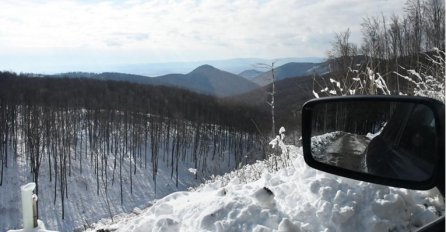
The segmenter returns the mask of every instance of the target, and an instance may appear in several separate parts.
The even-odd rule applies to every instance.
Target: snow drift
[[[303,159],[301,147],[288,146],[288,152],[283,153],[279,162],[285,161],[288,154],[292,164],[277,171],[268,171],[263,167],[268,160],[245,166],[241,169],[227,174],[201,186],[194,191],[186,191],[173,193],[155,202],[153,206],[136,214],[121,216],[112,224],[107,220],[101,221],[96,225],[96,229],[106,229],[114,231],[181,231],[404,231],[413,230],[444,214],[444,200],[438,191],[414,191],[372,184],[339,177],[318,171],[307,166]],[[259,179],[251,182],[245,177],[258,175],[258,169],[262,173]],[[243,181],[237,176],[244,176]]]

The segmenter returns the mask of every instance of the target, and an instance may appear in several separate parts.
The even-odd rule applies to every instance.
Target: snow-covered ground
[[[55,232],[57,231],[47,230],[45,224],[40,220],[38,220],[38,222],[37,227],[33,228],[32,230],[26,229],[10,230],[7,231],[9,232]]]
[[[122,170],[123,176],[123,193],[124,199],[122,205],[120,199],[120,190],[119,177],[117,173],[113,184],[111,180],[112,164],[109,168],[108,191],[105,191],[102,181],[98,195],[96,191],[96,175],[94,171],[94,165],[89,165],[89,159],[84,158],[82,172],[80,172],[79,160],[73,160],[71,175],[68,179],[68,194],[65,200],[65,218],[62,219],[60,194],[58,185],[56,198],[54,202],[54,190],[55,180],[49,181],[49,171],[47,158],[43,157],[39,180],[39,192],[38,197],[39,217],[45,224],[47,229],[62,231],[82,231],[90,227],[92,223],[104,218],[118,217],[121,213],[140,212],[139,208],[146,208],[152,204],[152,200],[161,198],[173,192],[186,190],[190,187],[196,186],[203,182],[212,173],[221,174],[235,168],[234,159],[230,156],[223,158],[216,156],[214,162],[208,161],[206,169],[198,174],[198,179],[195,179],[194,163],[191,158],[191,151],[179,165],[179,184],[176,188],[175,174],[171,179],[171,171],[170,162],[161,158],[159,160],[157,179],[157,189],[155,194],[152,176],[152,167],[151,163],[145,168],[137,163],[137,172],[133,176],[133,193],[130,192],[130,185],[129,176],[130,164],[128,157],[124,158]],[[19,146],[18,156],[14,157],[13,152],[9,151],[8,162],[8,168],[4,169],[4,181],[0,189],[0,231],[22,228],[22,218],[20,192],[20,186],[32,181],[29,160],[25,158],[25,151]]]
[[[107,229],[111,231],[299,231],[408,231],[413,230],[445,214],[444,200],[438,190],[416,191],[382,186],[340,177],[318,171],[307,166],[303,159],[301,147],[288,146],[288,153],[249,165],[220,177],[216,177],[211,181],[198,187],[193,191],[175,192],[157,201],[147,209],[118,217],[112,222],[108,219],[102,220],[95,225],[95,229]],[[291,162],[287,166],[284,162]]]

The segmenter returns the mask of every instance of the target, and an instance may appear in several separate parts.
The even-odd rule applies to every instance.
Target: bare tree
[[[435,48],[438,48],[444,50],[445,44],[443,35],[445,34],[445,6],[443,0],[429,0],[424,2],[423,6],[424,16],[425,14],[423,27],[425,31],[426,37],[425,49],[428,50]]]
[[[422,35],[423,27],[423,8],[422,8],[420,0],[409,0],[407,3],[407,7],[406,9],[407,13],[407,17],[410,23],[411,27],[411,44],[412,54],[413,54],[418,58],[416,58],[418,63],[418,60],[419,54],[422,50],[422,46],[423,34]]]
[[[346,73],[353,64],[353,60],[354,56],[356,56],[358,51],[357,46],[349,41],[351,33],[349,28],[346,31],[335,34],[335,40],[331,43],[332,49],[328,53],[329,58],[330,62],[330,68],[332,72],[339,73]]]
[[[275,63],[278,61],[275,61],[271,62],[271,65],[263,63],[259,63],[255,65],[259,67],[268,70],[270,70],[271,76],[271,81],[272,79],[271,86],[271,91],[267,93],[271,98],[269,102],[267,100],[267,104],[270,106],[271,110],[271,138],[274,138],[276,134],[275,131],[275,97],[276,93],[275,86],[276,82],[275,69]]]

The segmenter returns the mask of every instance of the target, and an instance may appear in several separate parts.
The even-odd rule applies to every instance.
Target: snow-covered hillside
[[[201,180],[196,180],[194,175],[186,170],[193,164],[179,167],[181,179],[177,188],[175,185],[175,179],[171,179],[171,171],[167,168],[166,164],[160,162],[160,167],[158,171],[158,184],[156,194],[154,191],[154,184],[152,180],[152,176],[151,167],[140,169],[133,177],[133,192],[131,195],[128,183],[128,175],[125,175],[124,183],[126,183],[123,190],[125,198],[122,205],[120,203],[119,181],[115,182],[113,187],[110,181],[107,193],[101,186],[99,195],[96,193],[95,182],[95,176],[93,167],[88,165],[84,165],[82,174],[79,174],[79,167],[77,163],[73,161],[73,176],[68,179],[68,185],[69,191],[68,196],[65,201],[65,219],[61,219],[61,205],[59,197],[54,204],[53,190],[55,182],[48,182],[49,177],[48,168],[42,167],[40,186],[39,203],[39,218],[46,224],[46,228],[53,230],[68,231],[78,230],[79,231],[89,227],[90,224],[102,218],[106,218],[119,213],[130,212],[136,207],[143,208],[151,204],[151,199],[159,198],[176,191],[185,190],[189,187],[199,184]],[[21,211],[20,186],[24,184],[32,181],[31,173],[26,164],[26,160],[19,156],[16,163],[11,159],[10,166],[5,169],[4,178],[6,180],[0,188],[0,200],[2,203],[0,207],[0,231],[4,231],[8,229],[17,229],[21,227]],[[128,173],[130,168],[128,163],[124,163],[123,172]]]
[[[413,230],[445,213],[444,200],[437,190],[423,191],[414,191],[377,185],[339,177],[320,172],[307,166],[303,159],[301,147],[288,146],[289,152],[242,168],[214,179],[192,191],[176,192],[156,201],[151,207],[133,214],[116,217],[114,222],[103,220],[96,224],[95,229],[107,229],[111,231],[301,231],[406,231]],[[285,161],[291,161],[291,166],[284,165]],[[278,171],[271,169],[276,164]]]
[[[224,157],[215,156],[215,160],[211,161],[211,155],[205,168],[200,168],[196,178],[194,162],[189,148],[183,161],[178,164],[179,179],[177,187],[175,177],[172,173],[170,160],[159,158],[157,174],[156,193],[152,173],[152,164],[145,167],[143,163],[137,163],[137,169],[132,177],[133,184],[130,188],[129,173],[135,163],[126,156],[122,162],[123,192],[123,203],[120,199],[120,183],[118,173],[113,183],[111,176],[102,180],[108,184],[107,191],[102,181],[98,194],[96,187],[97,181],[93,163],[88,159],[84,160],[82,172],[78,161],[73,160],[72,164],[71,176],[67,178],[69,190],[66,194],[64,220],[62,218],[60,194],[58,190],[54,195],[54,188],[59,189],[59,180],[50,179],[47,157],[43,157],[40,174],[38,199],[39,217],[45,224],[47,229],[62,231],[83,231],[102,218],[111,218],[122,213],[139,212],[139,208],[146,208],[152,204],[152,200],[161,198],[173,192],[186,190],[190,187],[197,186],[212,174],[221,174],[235,168],[235,159],[231,156]],[[21,145],[24,141],[19,141],[18,152],[17,156],[12,155],[8,156],[8,167],[4,169],[4,181],[0,188],[0,232],[12,229],[18,229],[22,227],[22,218],[20,192],[20,186],[32,181],[32,174],[30,170],[29,159],[25,156],[26,152]],[[109,173],[112,173],[113,165],[109,165]],[[13,154],[12,150],[8,153]]]

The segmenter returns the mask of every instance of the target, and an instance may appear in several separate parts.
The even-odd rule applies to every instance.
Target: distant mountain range
[[[110,72],[105,72],[97,74],[98,73],[76,72],[70,72],[68,73],[63,73],[49,76],[51,77],[70,78],[87,78],[103,80],[122,81],[130,82],[134,83],[152,85],[163,85],[163,83],[153,78],[145,76],[122,73]]]
[[[172,74],[156,77],[150,77],[130,74],[107,72],[97,74],[91,73],[73,72],[54,75],[51,77],[83,78],[88,78],[104,80],[120,81],[124,81],[141,84],[172,86],[190,90],[199,93],[213,96],[224,97],[244,93],[259,87],[258,85],[240,76],[224,71],[215,68],[209,65],[202,65],[191,72],[187,74]]]
[[[199,93],[218,96],[221,97],[234,95],[250,91],[258,87],[259,86],[250,81],[245,79],[240,76],[221,70],[209,65],[202,65],[191,72],[187,74],[172,74],[156,77],[155,80],[163,83],[164,84],[188,89]]]
[[[85,78],[90,78],[103,80],[124,81],[141,84],[172,86],[187,89],[198,93],[220,97],[225,97],[239,95],[270,84],[272,80],[271,74],[271,70],[260,71],[255,69],[249,69],[241,72],[237,75],[226,71],[221,70],[210,65],[201,65],[190,72],[186,74],[170,74],[154,77],[143,76],[139,75],[111,72],[105,72],[100,74],[83,72],[74,72],[52,75],[52,77]],[[328,66],[324,63],[306,63],[290,62],[275,68],[275,74],[277,82],[289,78],[307,76],[314,74],[322,74],[328,72]]]
[[[210,65],[218,69],[235,74],[238,74],[246,70],[255,69],[256,64],[262,63],[265,64],[270,64],[275,61],[277,66],[292,62],[303,63],[320,63],[324,61],[324,59],[319,57],[304,57],[302,58],[285,58],[277,59],[247,58],[216,60],[208,60],[192,62],[177,62],[155,63],[137,64],[121,65],[106,67],[104,70],[122,73],[127,73],[146,76],[158,76],[176,73],[186,74],[190,72],[201,65],[206,64]]]
[[[253,69],[249,69],[251,70],[246,70],[238,74],[240,76],[245,78],[246,79],[251,81],[257,77],[264,73],[264,72]]]
[[[274,73],[277,81],[283,80],[287,78],[296,77],[306,76],[314,74],[320,75],[328,71],[328,66],[323,63],[301,63],[291,62],[285,64],[281,66],[275,67]],[[260,74],[254,77],[250,78],[253,82],[261,86],[269,85],[272,81],[272,75],[271,70],[268,71]]]

